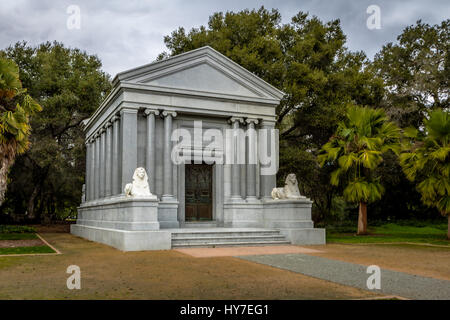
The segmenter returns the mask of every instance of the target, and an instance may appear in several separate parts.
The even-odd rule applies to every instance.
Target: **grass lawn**
[[[356,236],[356,229],[345,227],[327,229],[327,243],[379,243],[398,242],[421,243],[425,243],[437,245],[445,245],[450,246],[450,241],[446,240],[447,232],[447,224],[433,224],[426,226],[412,226],[390,223],[379,226],[368,227],[369,234],[365,236]]]
[[[16,226],[0,225],[0,255],[19,254],[26,254],[49,253],[54,253],[55,251],[48,246],[43,243],[36,234],[35,228],[27,226]],[[3,244],[7,243],[7,245]]]
[[[55,253],[55,251],[49,247],[45,245],[41,246],[20,247],[4,248],[0,248],[0,255],[15,254],[27,254],[48,253]]]

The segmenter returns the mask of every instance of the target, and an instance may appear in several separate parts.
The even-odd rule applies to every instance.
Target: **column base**
[[[239,203],[243,203],[246,201],[240,196],[231,196],[228,200],[228,202]]]
[[[167,195],[165,194],[161,196],[161,201],[164,202],[171,202],[176,201],[175,197],[172,195]]]
[[[247,201],[245,202],[254,203],[258,203],[261,201],[255,196],[247,196],[245,200]]]

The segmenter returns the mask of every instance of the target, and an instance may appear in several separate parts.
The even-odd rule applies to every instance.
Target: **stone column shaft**
[[[156,147],[155,120],[155,116],[159,115],[159,110],[146,109],[145,113],[147,116],[147,128],[146,151],[146,168],[149,180],[150,193],[155,193],[155,187],[156,183],[155,179],[156,171]]]
[[[241,118],[232,117],[229,121],[231,123],[233,131],[233,137],[232,142],[233,156],[231,168],[232,173],[231,174],[232,181],[231,182],[231,195],[230,200],[242,200],[241,193],[241,180],[240,182],[241,174],[241,166],[238,162],[239,156],[238,158],[240,138],[239,131],[239,123],[243,123],[243,119]]]
[[[262,120],[260,129],[265,130],[267,135],[267,139],[261,139],[260,143],[266,143],[266,148],[268,151],[269,155],[271,155],[271,151],[275,152],[276,163],[271,165],[276,165],[276,171],[278,168],[278,136],[277,132],[271,130],[275,130],[275,122],[270,121],[266,121]],[[272,199],[271,195],[272,189],[276,187],[276,173],[272,175],[263,174],[260,172],[260,189],[261,199],[264,199],[268,200]],[[275,150],[271,150],[271,145],[272,139],[275,139],[274,144],[275,142]],[[260,164],[260,170],[266,165]],[[272,132],[274,133],[274,137],[272,137]],[[261,137],[266,135],[262,135]]]
[[[257,159],[257,141],[255,128],[255,124],[258,124],[258,119],[247,119],[246,122],[248,123],[247,132],[248,139],[247,152],[247,184],[246,182],[247,187],[246,200],[251,201],[256,200],[256,181]]]
[[[100,132],[101,136],[100,137],[100,198],[106,197],[105,196],[105,176],[106,178],[105,171],[105,145],[106,147],[105,140],[105,130],[103,127]]]
[[[99,199],[100,195],[100,142],[99,135],[98,132],[95,136],[95,168],[94,172],[95,176],[95,188],[94,199]]]
[[[106,125],[106,136],[105,157],[105,196],[108,197],[112,195],[112,126],[111,122],[108,121]]]
[[[135,170],[137,167],[137,117],[138,109],[131,109],[125,108],[120,111],[121,119],[120,135],[121,155],[121,160],[120,158],[121,166],[121,193],[123,193],[124,188],[126,184],[132,182],[132,178]]]
[[[112,195],[117,195],[121,193],[121,189],[120,180],[121,173],[119,163],[119,147],[120,139],[119,135],[120,117],[116,115],[111,119],[113,127],[112,132],[112,179],[111,183],[112,185]]]
[[[173,117],[176,117],[176,112],[168,111],[163,111],[162,115],[164,118],[164,150],[163,173],[164,178],[163,185],[163,191],[162,200],[174,200],[173,191],[173,172],[171,156],[171,145],[172,123]]]
[[[95,199],[95,140],[91,138],[90,141],[90,159],[89,164],[90,168],[89,181],[89,188],[88,192],[89,194],[89,199],[90,201]]]
[[[90,200],[90,196],[89,193],[91,189],[89,184],[90,180],[90,171],[91,149],[91,144],[89,140],[85,142],[86,148],[86,160],[85,167],[86,165],[85,178],[85,201],[89,201]]]

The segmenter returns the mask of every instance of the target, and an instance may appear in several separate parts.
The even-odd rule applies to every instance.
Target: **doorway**
[[[208,221],[212,220],[212,169],[213,165],[203,164],[185,164],[185,221]]]

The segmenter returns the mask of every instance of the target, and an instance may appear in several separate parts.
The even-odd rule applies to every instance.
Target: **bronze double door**
[[[202,164],[185,164],[185,221],[203,221],[212,220],[212,165]]]

